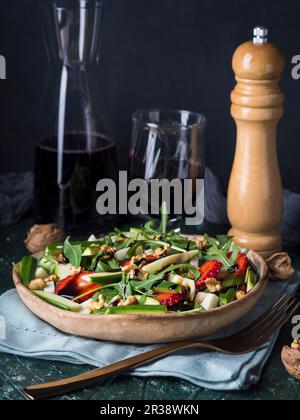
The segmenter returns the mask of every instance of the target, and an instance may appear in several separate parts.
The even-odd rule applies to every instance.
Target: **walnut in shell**
[[[26,248],[33,254],[43,251],[47,245],[55,243],[60,243],[64,241],[65,235],[63,231],[55,224],[51,224],[47,225],[37,225],[33,226],[29,232],[26,240],[25,241]]]
[[[297,380],[300,380],[300,351],[296,349],[293,349],[287,346],[285,346],[282,351],[282,356],[281,354],[282,361],[286,369],[291,376]]]
[[[271,277],[274,279],[278,279],[283,280],[288,279],[293,276],[294,272],[295,273],[294,269],[292,265],[292,261],[290,257],[287,253],[279,253],[275,254],[266,261],[267,264],[270,272]]]

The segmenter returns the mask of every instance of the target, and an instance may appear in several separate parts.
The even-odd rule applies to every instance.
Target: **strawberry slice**
[[[218,275],[222,269],[223,265],[223,264],[218,261],[209,261],[202,265],[200,268],[201,277],[197,280],[196,284],[196,288],[199,290],[205,290],[206,286],[205,281],[211,278],[217,278]]]
[[[205,274],[205,273],[211,269],[212,265],[213,262],[214,264],[214,261],[209,261],[205,263],[199,268],[201,275]]]
[[[248,269],[249,261],[247,255],[242,253],[239,253],[236,260],[235,264],[232,268],[232,274],[236,276],[241,277],[246,275],[247,267]],[[232,252],[228,253],[227,257],[230,258],[232,257]]]
[[[155,255],[148,255],[147,257],[147,261],[151,262],[154,261],[155,261],[159,258]]]
[[[91,274],[94,274],[94,272],[84,272],[79,274],[69,276],[65,279],[56,284],[55,293],[60,296],[68,296],[74,298],[79,296],[84,295],[83,297],[77,300],[78,303],[82,303],[90,299],[93,295],[99,288],[99,285],[96,285],[90,281],[84,280],[83,276]]]
[[[246,274],[249,263],[248,256],[242,253],[239,253],[237,259],[236,264],[238,268],[236,272],[234,274],[237,276],[245,276]]]
[[[164,293],[156,295],[153,297],[162,305],[164,305],[168,307],[169,308],[179,305],[183,300],[184,298],[183,294],[178,293],[174,293],[170,292],[171,293]]]

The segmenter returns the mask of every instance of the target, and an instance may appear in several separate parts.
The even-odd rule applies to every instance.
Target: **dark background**
[[[241,43],[250,39],[254,25],[266,25],[271,30],[271,39],[284,50],[288,64],[281,85],[286,94],[286,113],[279,129],[279,153],[285,188],[300,189],[300,155],[299,150],[300,130],[299,105],[300,81],[294,81],[291,76],[291,58],[300,52],[300,0],[102,0],[106,5],[102,46],[102,62],[98,77],[103,79],[108,99],[108,104],[116,136],[121,166],[126,168],[131,129],[130,115],[133,111],[145,107],[183,108],[203,112],[209,119],[206,162],[218,175],[226,189],[233,157],[235,142],[235,126],[230,114],[230,93],[235,84],[231,66],[231,57],[236,47]],[[0,53],[7,58],[7,81],[0,81],[0,173],[32,169],[34,145],[38,140],[42,94],[47,66],[37,8],[35,0],[0,0]]]

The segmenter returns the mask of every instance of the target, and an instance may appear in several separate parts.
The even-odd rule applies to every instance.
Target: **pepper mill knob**
[[[268,29],[262,26],[257,26],[259,27],[255,27],[253,33],[254,34],[253,43],[256,45],[260,45],[268,43]]]
[[[233,69],[236,76],[237,84],[231,96],[232,102],[231,112],[237,126],[237,143],[235,157],[229,185],[228,200],[228,214],[232,227],[230,233],[241,247],[252,249],[264,257],[268,257],[281,249],[282,243],[278,230],[282,215],[282,185],[277,156],[276,132],[278,123],[283,115],[283,108],[284,96],[279,87],[279,81],[285,66],[285,59],[278,47],[268,41],[268,30],[263,27],[255,27],[254,32],[254,39],[241,45],[235,52],[233,58]]]

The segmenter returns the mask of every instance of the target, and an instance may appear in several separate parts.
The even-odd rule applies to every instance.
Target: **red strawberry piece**
[[[208,270],[210,270],[212,265],[212,261],[209,261],[205,263],[199,268],[201,275],[205,274]]]
[[[147,261],[151,262],[154,261],[155,261],[159,258],[157,256],[153,255],[148,255],[147,257]]]
[[[196,284],[196,288],[199,290],[205,290],[206,286],[205,281],[211,278],[217,278],[218,275],[222,269],[223,265],[223,264],[217,261],[209,261],[202,265],[200,268],[201,277],[197,280]]]
[[[242,253],[239,253],[237,259],[236,264],[238,267],[237,271],[235,273],[236,276],[245,276],[246,274],[249,263],[248,256]]]
[[[84,295],[83,297],[77,300],[78,303],[82,303],[86,301],[92,297],[95,292],[99,289],[99,285],[96,285],[90,281],[83,279],[83,276],[90,274],[94,274],[94,272],[84,272],[76,275],[72,275],[61,281],[56,285],[55,292],[57,295],[64,296],[68,296],[74,298]]]
[[[233,274],[237,276],[244,276],[246,273],[249,263],[249,261],[247,255],[242,253],[239,253],[234,267],[236,266],[236,271],[231,274]],[[228,253],[227,257],[230,258],[232,257],[232,252]]]
[[[170,292],[171,293],[164,293],[156,295],[155,294],[155,299],[162,305],[164,305],[168,307],[169,308],[179,305],[183,300],[184,298],[183,294],[178,293],[174,293]]]

